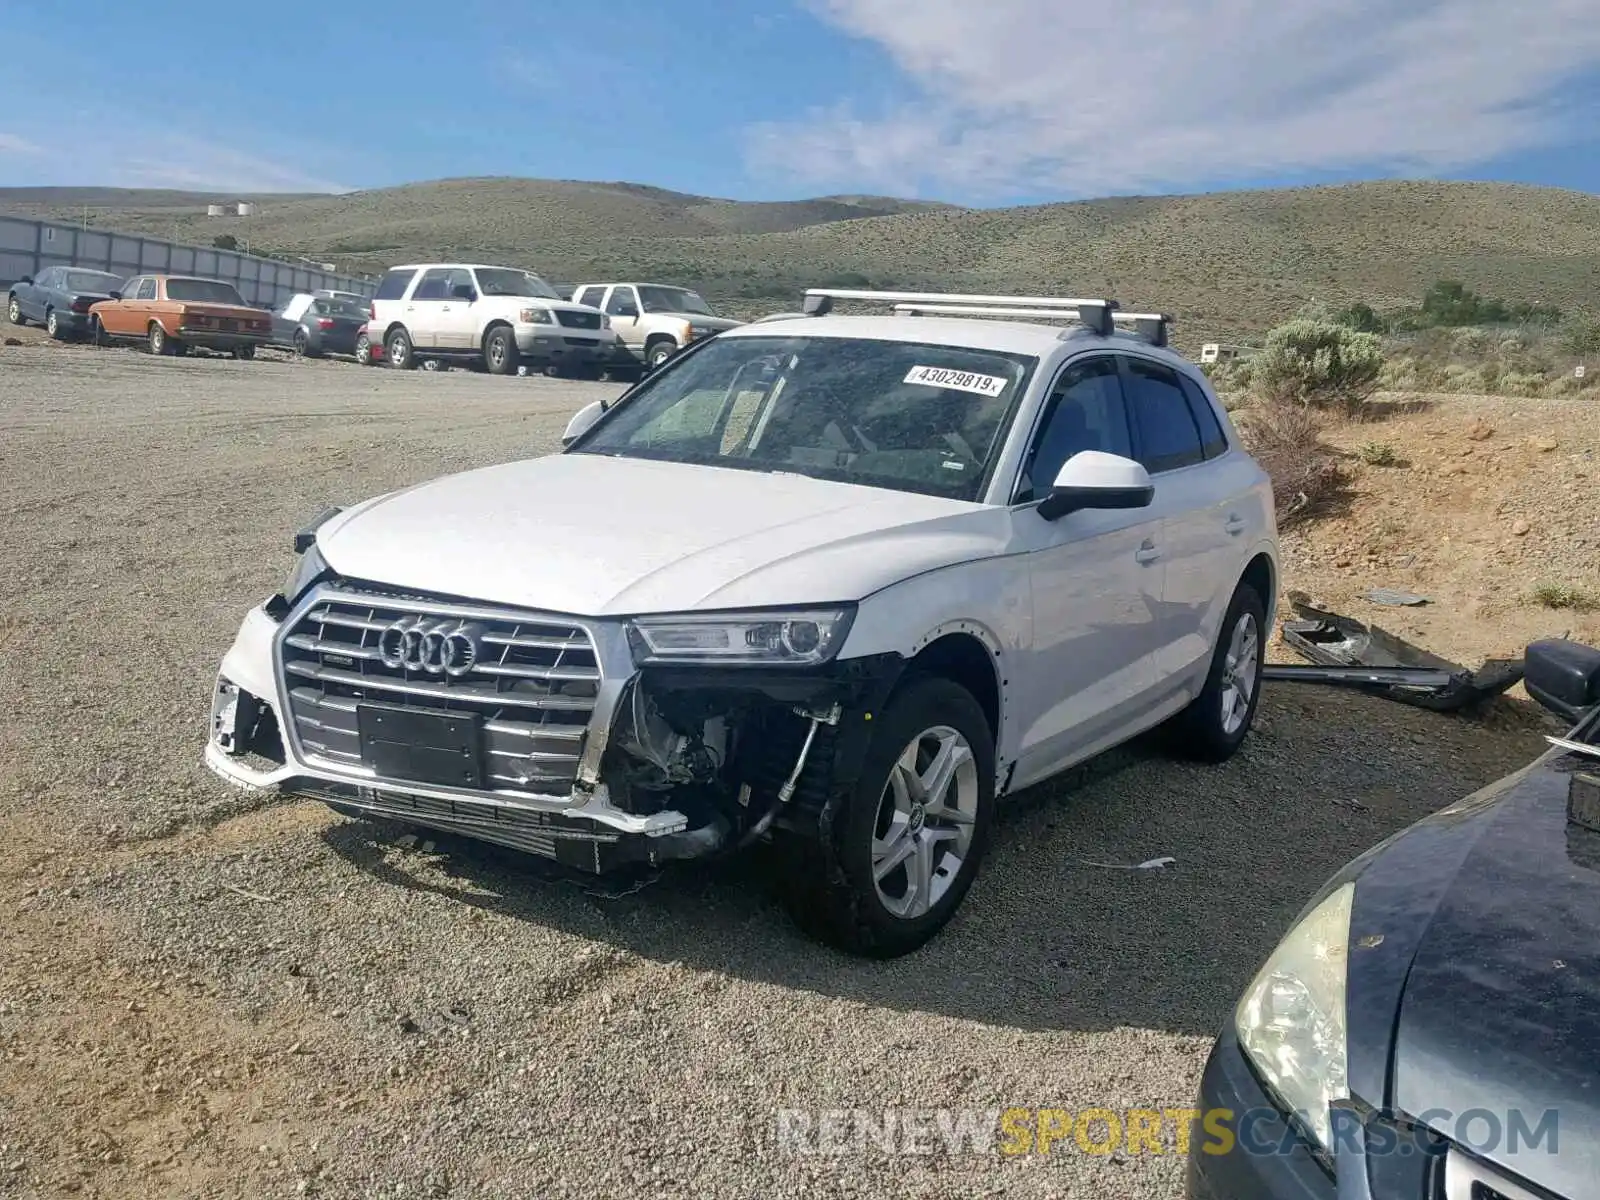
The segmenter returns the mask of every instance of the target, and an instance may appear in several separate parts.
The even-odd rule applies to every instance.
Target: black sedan
[[[1389,838],[1338,871],[1313,898],[1252,981],[1211,1052],[1197,1103],[1209,1122],[1191,1141],[1187,1181],[1190,1200],[1576,1200],[1600,1195],[1600,825],[1600,650],[1567,641],[1544,641],[1527,647],[1525,686],[1536,701],[1576,725],[1531,764]]]
[[[270,344],[290,348],[307,357],[320,357],[328,353],[355,356],[357,350],[357,340],[370,318],[367,308],[349,299],[301,293],[294,296],[273,313]]]
[[[121,285],[122,277],[98,270],[54,265],[42,271],[37,277],[23,276],[8,290],[7,315],[13,325],[24,325],[31,321],[44,325],[51,338],[64,339],[84,336],[89,329],[89,307],[95,302],[112,298]]]

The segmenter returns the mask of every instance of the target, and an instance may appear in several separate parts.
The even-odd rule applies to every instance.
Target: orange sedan
[[[119,340],[144,340],[153,355],[184,355],[191,346],[230,352],[237,358],[253,358],[256,347],[267,342],[271,332],[271,314],[247,305],[233,284],[208,278],[153,274],[130,277],[111,300],[97,302],[90,307],[91,332],[97,345]]]

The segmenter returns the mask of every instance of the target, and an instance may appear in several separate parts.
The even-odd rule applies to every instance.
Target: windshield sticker
[[[959,390],[990,397],[999,396],[1006,388],[1008,381],[1005,377],[919,365],[911,368],[902,382],[939,388]]]

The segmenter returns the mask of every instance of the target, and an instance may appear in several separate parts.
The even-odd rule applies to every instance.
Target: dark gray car
[[[369,314],[366,308],[352,300],[301,293],[293,297],[272,314],[273,325],[270,344],[290,348],[307,357],[319,357],[325,354],[355,355],[357,338],[367,324]]]
[[[44,325],[51,337],[61,339],[80,337],[87,332],[89,325],[89,307],[95,302],[112,298],[121,286],[122,276],[92,269],[61,266],[45,268],[37,277],[22,276],[9,290],[6,314],[13,325],[23,325],[32,322]]]

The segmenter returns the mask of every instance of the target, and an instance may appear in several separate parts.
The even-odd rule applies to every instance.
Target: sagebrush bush
[[[1295,319],[1268,332],[1262,350],[1251,361],[1252,384],[1269,400],[1292,402],[1318,409],[1332,408],[1353,415],[1378,387],[1385,360],[1382,343],[1376,335],[1358,332],[1330,321]]]
[[[1264,398],[1235,415],[1236,424],[1250,452],[1271,478],[1278,521],[1283,528],[1314,514],[1316,510],[1344,490],[1347,480],[1336,452],[1322,440],[1322,419],[1313,409],[1297,400]]]

